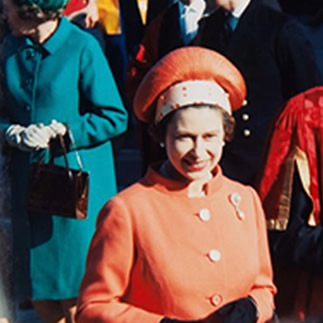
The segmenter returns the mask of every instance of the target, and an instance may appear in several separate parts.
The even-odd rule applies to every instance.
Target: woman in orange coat
[[[180,322],[263,323],[270,320],[274,311],[273,298],[276,291],[272,281],[272,271],[268,249],[264,215],[258,196],[253,189],[228,179],[223,174],[218,164],[225,141],[232,135],[233,121],[230,113],[242,105],[246,92],[244,80],[238,70],[223,56],[213,51],[196,47],[186,47],[172,52],[155,65],[142,81],[135,98],[134,107],[137,118],[151,124],[153,134],[166,149],[167,160],[151,166],[144,178],[115,197],[102,209],[88,257],[86,272],[79,295],[77,323],[165,323]]]

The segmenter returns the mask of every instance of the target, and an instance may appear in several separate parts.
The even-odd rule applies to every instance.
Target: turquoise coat
[[[35,300],[43,300],[47,299],[58,300],[76,297],[83,274],[88,247],[94,230],[97,214],[105,202],[116,193],[116,186],[113,154],[110,140],[125,131],[127,123],[127,114],[123,106],[110,70],[102,51],[94,38],[62,18],[56,32],[42,45],[35,44],[25,37],[17,38],[10,34],[4,40],[2,57],[3,73],[2,85],[5,89],[5,95],[2,99],[1,105],[3,117],[0,121],[0,128],[4,132],[10,124],[19,124],[25,126],[35,123],[48,124],[54,119],[60,122],[68,123],[71,129],[85,169],[90,172],[90,186],[88,220],[67,219],[59,216],[44,216],[27,213],[24,207],[30,172],[30,165],[44,155],[48,155],[46,150],[29,153],[22,152],[11,147],[10,166],[12,180],[13,214],[12,218],[13,228],[15,279],[17,296],[21,299],[31,297]],[[67,156],[71,167],[78,168],[74,152],[70,150]],[[55,164],[63,165],[62,155],[57,155],[54,159]]]

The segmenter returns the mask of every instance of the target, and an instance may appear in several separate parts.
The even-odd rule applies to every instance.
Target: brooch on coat
[[[231,194],[230,193],[229,200],[233,206],[239,219],[242,220],[245,218],[245,213],[239,208],[241,201],[241,195],[239,193],[235,192]]]

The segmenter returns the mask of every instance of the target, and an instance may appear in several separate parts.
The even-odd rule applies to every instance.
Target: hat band
[[[220,85],[214,81],[197,80],[191,81],[192,80],[178,83],[170,87],[163,93],[159,97],[157,101],[155,120],[156,124],[160,122],[163,118],[171,112],[179,108],[190,105],[199,105],[203,104],[208,105],[218,105],[231,115],[231,106],[228,95]]]

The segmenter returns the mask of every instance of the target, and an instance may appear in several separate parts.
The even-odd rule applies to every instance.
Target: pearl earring
[[[162,142],[159,143],[159,144],[161,148],[165,148],[165,144]]]

